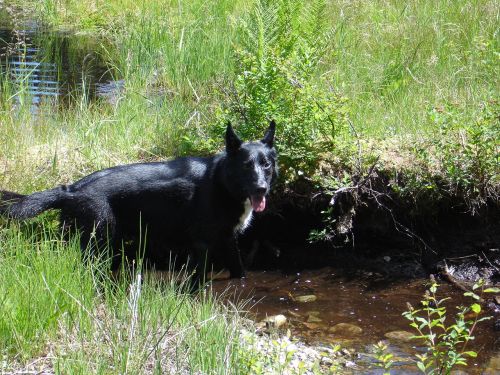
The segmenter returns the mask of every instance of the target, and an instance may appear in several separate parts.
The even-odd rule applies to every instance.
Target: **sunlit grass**
[[[48,0],[38,4],[42,17],[60,27],[91,33],[101,41],[99,52],[115,76],[125,81],[112,104],[75,99],[75,106],[58,111],[42,107],[35,119],[26,106],[15,106],[7,98],[13,94],[3,94],[1,118],[3,123],[1,148],[14,170],[22,170],[21,159],[35,149],[51,150],[41,157],[47,165],[50,154],[55,178],[48,179],[47,186],[57,181],[65,182],[95,169],[133,160],[175,156],[186,152],[184,136],[188,134],[204,134],[203,128],[214,120],[223,100],[219,85],[227,85],[235,71],[234,50],[240,37],[238,26],[253,2],[205,1],[178,2],[157,0],[144,3],[125,0],[108,2],[82,1],[55,2]],[[404,4],[398,1],[374,1],[365,2],[327,2],[325,20],[334,30],[329,47],[324,52],[320,71],[334,90],[349,98],[349,115],[358,134],[368,137],[406,139],[436,136],[435,123],[429,118],[433,110],[450,104],[456,107],[464,124],[470,123],[478,109],[487,101],[498,100],[499,72],[498,20],[500,8],[496,2],[488,0]],[[11,180],[3,185],[23,188],[30,178],[21,178],[14,186]],[[44,178],[35,172],[35,178]],[[36,130],[30,128],[35,122]]]
[[[428,113],[433,108],[449,103],[455,103],[464,108],[464,119],[484,101],[498,98],[499,79],[500,75],[498,25],[500,7],[498,2],[486,0],[470,1],[454,1],[410,2],[373,0],[361,2],[340,1],[331,3],[330,9],[332,22],[337,29],[332,52],[325,63],[325,69],[332,71],[336,88],[347,95],[353,103],[352,117],[359,130],[374,135],[386,136],[396,133],[403,134],[429,131]]]
[[[0,239],[3,245],[0,255],[0,301],[2,313],[0,317],[0,355],[7,355],[6,370],[21,370],[35,358],[42,360],[47,369],[56,368],[63,373],[180,373],[184,372],[219,373],[230,373],[230,369],[235,367],[239,330],[242,326],[236,311],[228,309],[207,290],[195,295],[189,294],[189,284],[184,273],[173,273],[166,279],[158,279],[154,273],[144,275],[141,271],[125,270],[120,277],[114,278],[107,272],[106,263],[98,260],[83,262],[77,238],[65,243],[57,231],[40,222],[40,227],[24,226],[20,228],[9,226],[2,229]]]

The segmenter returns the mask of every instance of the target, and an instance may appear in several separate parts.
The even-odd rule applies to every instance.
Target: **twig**
[[[484,257],[490,266],[494,268],[497,272],[500,272],[499,268],[497,267],[493,264],[492,264],[484,252],[483,250],[482,253]]]
[[[345,192],[357,190],[361,189],[367,184],[371,177],[379,160],[379,158],[377,158],[370,168],[366,176],[359,182],[355,185],[354,186],[350,186],[342,187],[336,190],[332,193],[332,197],[330,201],[330,205],[333,206],[335,205],[338,195]]]

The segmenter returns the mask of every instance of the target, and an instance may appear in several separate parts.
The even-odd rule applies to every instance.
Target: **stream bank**
[[[475,277],[481,277],[489,284],[500,283],[500,203],[490,200],[479,209],[472,213],[461,199],[455,198],[432,199],[424,196],[419,199],[401,197],[387,189],[372,190],[378,195],[362,193],[355,195],[349,191],[332,198],[333,194],[313,188],[312,184],[302,183],[285,192],[281,188],[269,198],[269,207],[265,212],[255,215],[253,223],[239,241],[246,255],[248,266],[258,269],[270,269],[277,268],[290,271],[342,265],[348,274],[360,269],[379,272],[390,279],[407,279],[439,272],[446,264],[455,269],[457,277],[469,282]],[[387,186],[387,181],[375,178],[372,185]],[[322,235],[311,236],[314,232]]]

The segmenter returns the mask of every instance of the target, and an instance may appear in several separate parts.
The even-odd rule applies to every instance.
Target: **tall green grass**
[[[353,104],[352,115],[357,128],[373,135],[409,134],[432,131],[432,125],[428,120],[428,113],[433,109],[452,102],[462,108],[464,120],[470,119],[471,114],[484,102],[493,99],[498,100],[500,70],[499,57],[499,26],[500,6],[497,1],[479,0],[402,2],[395,0],[373,0],[369,1],[332,1],[329,8],[332,23],[336,29],[334,47],[325,63],[325,69],[332,72],[336,87],[349,97]]]
[[[498,53],[499,49],[498,26],[500,7],[495,0],[478,0],[406,2],[395,0],[373,0],[369,1],[327,1],[325,15],[322,22],[335,30],[330,48],[326,51],[323,61],[323,73],[332,78],[332,85],[352,100],[352,116],[359,129],[365,130],[372,135],[390,135],[396,133],[412,133],[429,129],[428,113],[432,108],[449,102],[463,105],[465,117],[483,101],[497,98],[499,85]],[[232,75],[234,70],[233,49],[240,36],[236,25],[252,6],[253,2],[229,1],[196,1],[174,2],[163,0],[140,2],[125,0],[107,2],[47,0],[38,4],[37,11],[53,24],[94,32],[112,43],[108,51],[109,61],[126,80],[128,88],[143,95],[154,92],[182,98],[173,105],[180,108],[168,117],[171,128],[185,123],[195,112],[199,112],[203,122],[209,121],[211,101],[217,100],[213,84],[215,79]]]
[[[81,265],[80,255],[74,242],[66,246],[47,228],[34,232],[27,228],[23,231],[3,229],[0,233],[0,241],[2,245],[0,256],[0,292],[2,296],[0,304],[2,313],[0,317],[0,346],[3,353],[15,354],[24,360],[42,350],[44,342],[43,337],[47,340],[56,338],[58,326],[61,322],[77,321],[85,325],[85,316],[81,316],[84,309],[89,309],[95,296],[92,274]],[[74,301],[73,296],[78,296],[81,306]]]
[[[59,233],[40,222],[40,228],[7,226],[0,233],[1,250],[0,257],[0,353],[6,361],[4,370],[28,371],[33,360],[42,361],[45,369],[55,369],[59,373],[120,373],[125,374],[150,373],[187,373],[226,374],[238,366],[237,362],[239,329],[243,326],[236,311],[227,309],[210,291],[204,291],[195,296],[190,294],[187,280],[183,274],[171,275],[165,279],[135,271],[125,271],[120,278],[113,278],[107,272],[105,262],[93,261],[83,263],[77,238],[68,243],[63,242]]]
[[[93,169],[138,159],[151,159],[193,152],[191,138],[208,138],[207,125],[218,120],[221,106],[235,73],[245,75],[236,64],[234,51],[246,37],[240,26],[249,20],[254,2],[206,1],[173,2],[165,0],[138,2],[127,0],[104,2],[47,0],[30,6],[47,22],[59,27],[90,33],[101,41],[99,51],[117,77],[124,79],[124,87],[111,104],[76,98],[77,105],[61,111],[41,110],[37,118],[13,108],[11,94],[3,94],[1,120],[8,125],[1,128],[3,154],[17,160],[32,147],[51,149],[44,158],[47,164],[51,154],[55,174],[67,181]],[[445,1],[404,3],[396,0],[384,1],[374,0],[365,2],[327,1],[318,18],[318,27],[329,31],[330,41],[326,43],[316,75],[317,85],[348,98],[349,114],[358,135],[369,138],[402,138],[391,147],[400,147],[405,138],[438,137],[432,113],[451,104],[459,114],[464,126],[475,121],[475,115],[485,102],[499,100],[498,25],[500,6],[493,0]],[[223,143],[221,138],[200,145],[202,149],[215,149]],[[36,131],[29,129],[34,122],[38,125]],[[64,144],[65,155],[59,155]],[[74,158],[65,162],[72,154]]]

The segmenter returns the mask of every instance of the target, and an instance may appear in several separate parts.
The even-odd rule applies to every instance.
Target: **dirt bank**
[[[344,264],[347,272],[361,269],[377,271],[393,278],[423,276],[436,272],[443,266],[443,261],[450,265],[464,267],[459,276],[466,279],[466,273],[483,276],[491,283],[500,283],[500,207],[498,202],[488,201],[473,213],[464,200],[457,197],[428,194],[423,194],[417,199],[413,196],[405,197],[396,193],[382,173],[372,178],[368,188],[339,189],[334,193],[316,189],[308,182],[302,181],[286,191],[278,188],[270,200],[270,207],[262,214],[256,215],[252,226],[239,242],[246,255],[249,267],[259,269],[270,269],[277,268],[289,270]],[[316,241],[311,241],[311,233],[315,233]]]

